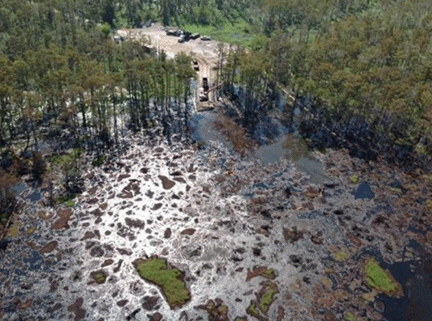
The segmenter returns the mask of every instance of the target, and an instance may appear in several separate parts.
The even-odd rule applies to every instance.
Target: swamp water
[[[364,307],[363,294],[369,290],[360,280],[349,279],[360,277],[362,266],[358,259],[349,259],[362,248],[383,248],[385,240],[380,237],[385,234],[367,216],[379,207],[370,191],[378,193],[374,179],[365,171],[361,177],[368,185],[353,185],[345,175],[325,191],[325,203],[314,189],[307,189],[307,178],[296,170],[303,169],[313,179],[313,175],[323,173],[321,164],[310,157],[306,145],[294,136],[280,134],[276,140],[255,149],[248,160],[229,153],[230,143],[212,126],[218,114],[207,112],[194,115],[195,130],[193,137],[204,142],[219,141],[226,147],[208,148],[201,154],[177,142],[171,144],[155,139],[154,145],[143,144],[146,138],[132,137],[130,141],[131,148],[112,167],[90,168],[84,177],[85,192],[79,196],[73,209],[45,208],[25,197],[26,206],[15,237],[10,237],[11,244],[0,258],[1,295],[0,318],[7,320],[37,319],[44,320],[208,320],[218,309],[206,310],[210,303],[224,301],[220,310],[227,312],[225,320],[257,319],[247,312],[262,291],[279,291],[262,320],[291,320],[308,321],[323,320],[323,314],[332,305],[320,300],[344,291],[349,283],[356,287],[349,302],[341,301],[339,312],[334,310],[335,320],[345,320],[344,313],[353,305]],[[170,308],[159,288],[140,279],[132,263],[137,259],[160,255],[186,274],[185,279],[192,298],[187,304],[177,309]],[[392,253],[381,251],[389,262],[399,262],[401,247],[395,247]],[[332,157],[336,166],[347,160],[329,151],[323,158]],[[409,236],[394,228],[395,239],[405,242]],[[229,172],[218,164],[221,159],[231,164]],[[100,283],[94,279],[95,272],[105,276]],[[323,279],[330,267],[333,271],[322,284]],[[357,231],[348,244],[347,234]],[[269,268],[264,274],[256,272],[263,267]],[[391,303],[385,302],[386,309],[392,309]],[[324,306],[322,313],[314,307]],[[33,227],[38,227],[32,234],[28,232]],[[346,273],[351,266],[353,273]],[[361,193],[356,198],[353,192]]]
[[[323,165],[317,160],[311,156],[306,142],[300,137],[294,134],[282,134],[267,144],[262,144],[251,152],[247,160],[258,160],[266,165],[274,163],[283,158],[292,161],[297,169],[309,175],[309,182],[317,184],[321,184],[328,180],[328,177],[325,175]],[[218,141],[232,151],[232,144],[219,130],[215,128],[215,122],[219,116],[214,112],[208,111],[194,115],[193,121],[194,127],[194,132],[192,136],[196,141],[201,142]],[[279,129],[279,132],[285,132],[288,130],[284,127]]]

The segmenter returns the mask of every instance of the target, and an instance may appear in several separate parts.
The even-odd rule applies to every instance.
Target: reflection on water
[[[192,118],[192,122],[194,129],[194,133],[193,131],[192,138],[196,141],[201,141],[205,142],[212,141],[219,141],[223,143],[227,147],[231,149],[232,145],[215,127],[215,122],[217,119],[217,114],[211,111],[207,111],[194,114]]]
[[[41,199],[42,195],[41,192],[37,191],[34,191],[33,193],[28,196],[29,200],[32,202],[37,202]]]
[[[282,157],[289,158],[294,161],[298,161],[301,159],[307,159],[309,156],[309,151],[306,142],[301,138],[294,137],[293,135],[284,135],[275,142],[271,144],[261,146],[253,152],[254,157],[259,159],[265,163],[272,163],[277,161]]]
[[[22,181],[20,181],[14,185],[13,190],[14,194],[17,195],[21,194],[25,189],[27,186],[27,184]]]
[[[362,182],[358,187],[352,194],[354,195],[355,199],[373,199],[375,196],[374,192],[373,192],[371,187],[369,183],[365,182]]]
[[[270,164],[275,162],[282,158],[292,159],[298,169],[309,175],[311,183],[321,184],[328,180],[321,163],[309,155],[309,149],[304,139],[295,135],[289,134],[282,136],[271,144],[260,146],[253,151],[248,159],[259,159],[265,164]],[[232,149],[232,144],[215,128],[214,124],[218,117],[217,113],[209,111],[195,114],[191,122],[194,124],[194,132],[192,136],[196,141],[221,141],[227,148]]]
[[[404,297],[400,298],[396,298],[385,295],[378,295],[379,299],[383,302],[385,308],[383,314],[386,320],[403,321],[431,321],[432,293],[432,260],[427,260],[419,264],[413,261],[402,262],[398,262],[388,266],[389,271],[402,286],[404,291]],[[417,265],[414,271],[410,267]]]
[[[321,184],[328,180],[328,178],[325,174],[322,164],[318,161],[310,156],[308,146],[304,140],[291,134],[283,136],[271,144],[262,146],[256,149],[251,156],[253,158],[260,159],[263,163],[268,164],[275,162],[282,157],[289,159],[291,159],[299,170],[303,171],[310,176],[310,181],[317,184]]]
[[[432,303],[432,260],[429,259],[416,268],[414,275],[407,282],[407,287],[408,305],[406,315],[408,321],[427,321],[432,319],[431,311]]]
[[[294,135],[287,135],[280,139],[284,142],[283,143],[282,147],[285,149],[290,151],[291,155],[290,155],[293,160],[296,161],[302,158],[307,158],[309,155],[309,150],[306,142],[303,138],[299,137],[295,137]]]

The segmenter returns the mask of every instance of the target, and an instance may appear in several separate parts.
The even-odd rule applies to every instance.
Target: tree
[[[42,180],[42,176],[45,172],[46,164],[42,154],[37,151],[33,153],[33,161],[31,170],[34,180],[39,182],[39,184]]]

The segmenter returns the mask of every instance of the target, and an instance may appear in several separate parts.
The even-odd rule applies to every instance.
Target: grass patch
[[[83,152],[83,149],[79,148],[74,148],[71,154],[64,154],[58,155],[60,154],[54,154],[49,157],[48,158],[50,162],[54,167],[58,167],[70,164],[70,163],[74,162],[80,157]]]
[[[333,254],[332,255],[335,260],[339,262],[346,261],[344,260],[348,259],[349,255],[347,252],[343,251],[335,251],[331,253]]]
[[[90,275],[94,280],[97,284],[101,284],[105,283],[107,277],[106,272],[105,272],[101,270],[99,271],[95,271],[90,273]]]
[[[375,289],[389,295],[402,296],[402,289],[400,285],[393,277],[389,272],[382,269],[379,265],[375,260],[376,259],[370,258],[366,263],[364,267],[364,272],[367,284],[374,289]]]
[[[62,204],[66,206],[67,207],[72,207],[75,205],[75,201],[73,200],[76,196],[76,194],[64,194],[66,195],[62,195],[56,198],[56,203],[58,204]]]
[[[14,237],[18,235],[21,226],[21,222],[17,222],[13,224],[9,227],[7,234],[7,237]]]
[[[430,211],[432,212],[432,200],[426,200],[425,203],[426,208]]]
[[[155,257],[153,257],[146,260],[142,259],[139,259],[133,262],[133,263],[141,278],[160,287],[170,307],[172,308],[180,307],[186,303],[191,299],[190,293],[183,279],[185,273],[175,268],[169,268],[166,259],[162,259]]]
[[[262,293],[259,299],[258,308],[265,314],[267,314],[271,304],[274,302],[275,298],[274,298],[277,293],[279,293],[277,285],[271,282],[267,282],[262,290]]]
[[[345,320],[348,321],[356,321],[357,319],[356,315],[354,313],[350,312],[346,312],[345,316]]]
[[[403,193],[401,189],[402,188],[392,187],[388,187],[389,190],[394,193],[398,194],[402,194]]]
[[[34,233],[37,229],[36,227],[31,227],[27,230],[27,234],[30,235]]]
[[[256,145],[254,141],[248,137],[245,129],[239,125],[232,119],[221,115],[215,122],[214,126],[231,142],[235,151],[241,156],[245,156],[252,152],[255,145]]]
[[[193,33],[199,33],[202,35],[210,36],[212,39],[227,43],[236,44],[245,47],[249,48],[254,43],[255,37],[253,34],[250,34],[251,25],[243,19],[239,18],[232,22],[226,21],[225,23],[216,25],[207,25],[185,24],[181,26],[183,30]]]
[[[357,184],[359,181],[359,176],[355,174],[350,177],[350,182],[353,184]]]
[[[100,155],[99,155],[94,158],[92,162],[92,166],[97,167],[99,167],[104,164],[106,160],[106,156],[102,154]]]
[[[260,314],[259,313],[258,308],[255,302],[253,301],[252,301],[246,310],[247,313],[252,316],[258,318]]]
[[[259,266],[258,267],[254,267],[251,271],[249,269],[248,271],[246,279],[246,281],[248,281],[258,276],[260,276],[272,280],[276,278],[276,273],[272,268],[268,268]]]

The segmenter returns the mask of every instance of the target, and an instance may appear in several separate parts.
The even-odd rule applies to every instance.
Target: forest
[[[432,39],[432,1],[421,0],[0,0],[0,320],[177,320],[181,321],[386,320],[429,321],[432,302]]]
[[[217,30],[220,26],[241,25],[239,39],[248,38],[245,43],[236,40],[220,53],[219,80],[224,84],[217,94],[225,96],[238,105],[243,114],[241,121],[246,130],[252,128],[260,118],[273,110],[282,90],[287,90],[295,96],[295,103],[285,107],[286,119],[291,119],[295,108],[303,110],[299,130],[311,146],[321,149],[332,147],[349,147],[358,157],[375,158],[379,155],[402,165],[425,166],[432,152],[432,118],[431,97],[432,57],[431,53],[432,3],[424,0],[343,0],[333,1],[263,0],[245,1],[223,0],[160,1],[146,0],[110,0],[24,1],[0,0],[0,96],[1,200],[5,221],[12,207],[10,193],[15,177],[31,173],[35,181],[60,179],[67,193],[73,195],[79,192],[79,169],[76,160],[83,152],[93,152],[95,166],[104,161],[103,150],[117,145],[124,126],[134,131],[146,130],[161,124],[165,136],[169,137],[174,130],[187,136],[190,131],[188,120],[191,110],[191,80],[196,77],[189,57],[181,54],[170,60],[163,52],[150,53],[144,42],[126,41],[120,45],[111,40],[115,30],[124,27],[140,28],[147,22],[159,21],[167,25],[209,27]],[[52,156],[42,157],[40,151],[48,144],[55,147]],[[72,149],[73,153],[63,158],[62,153]]]

